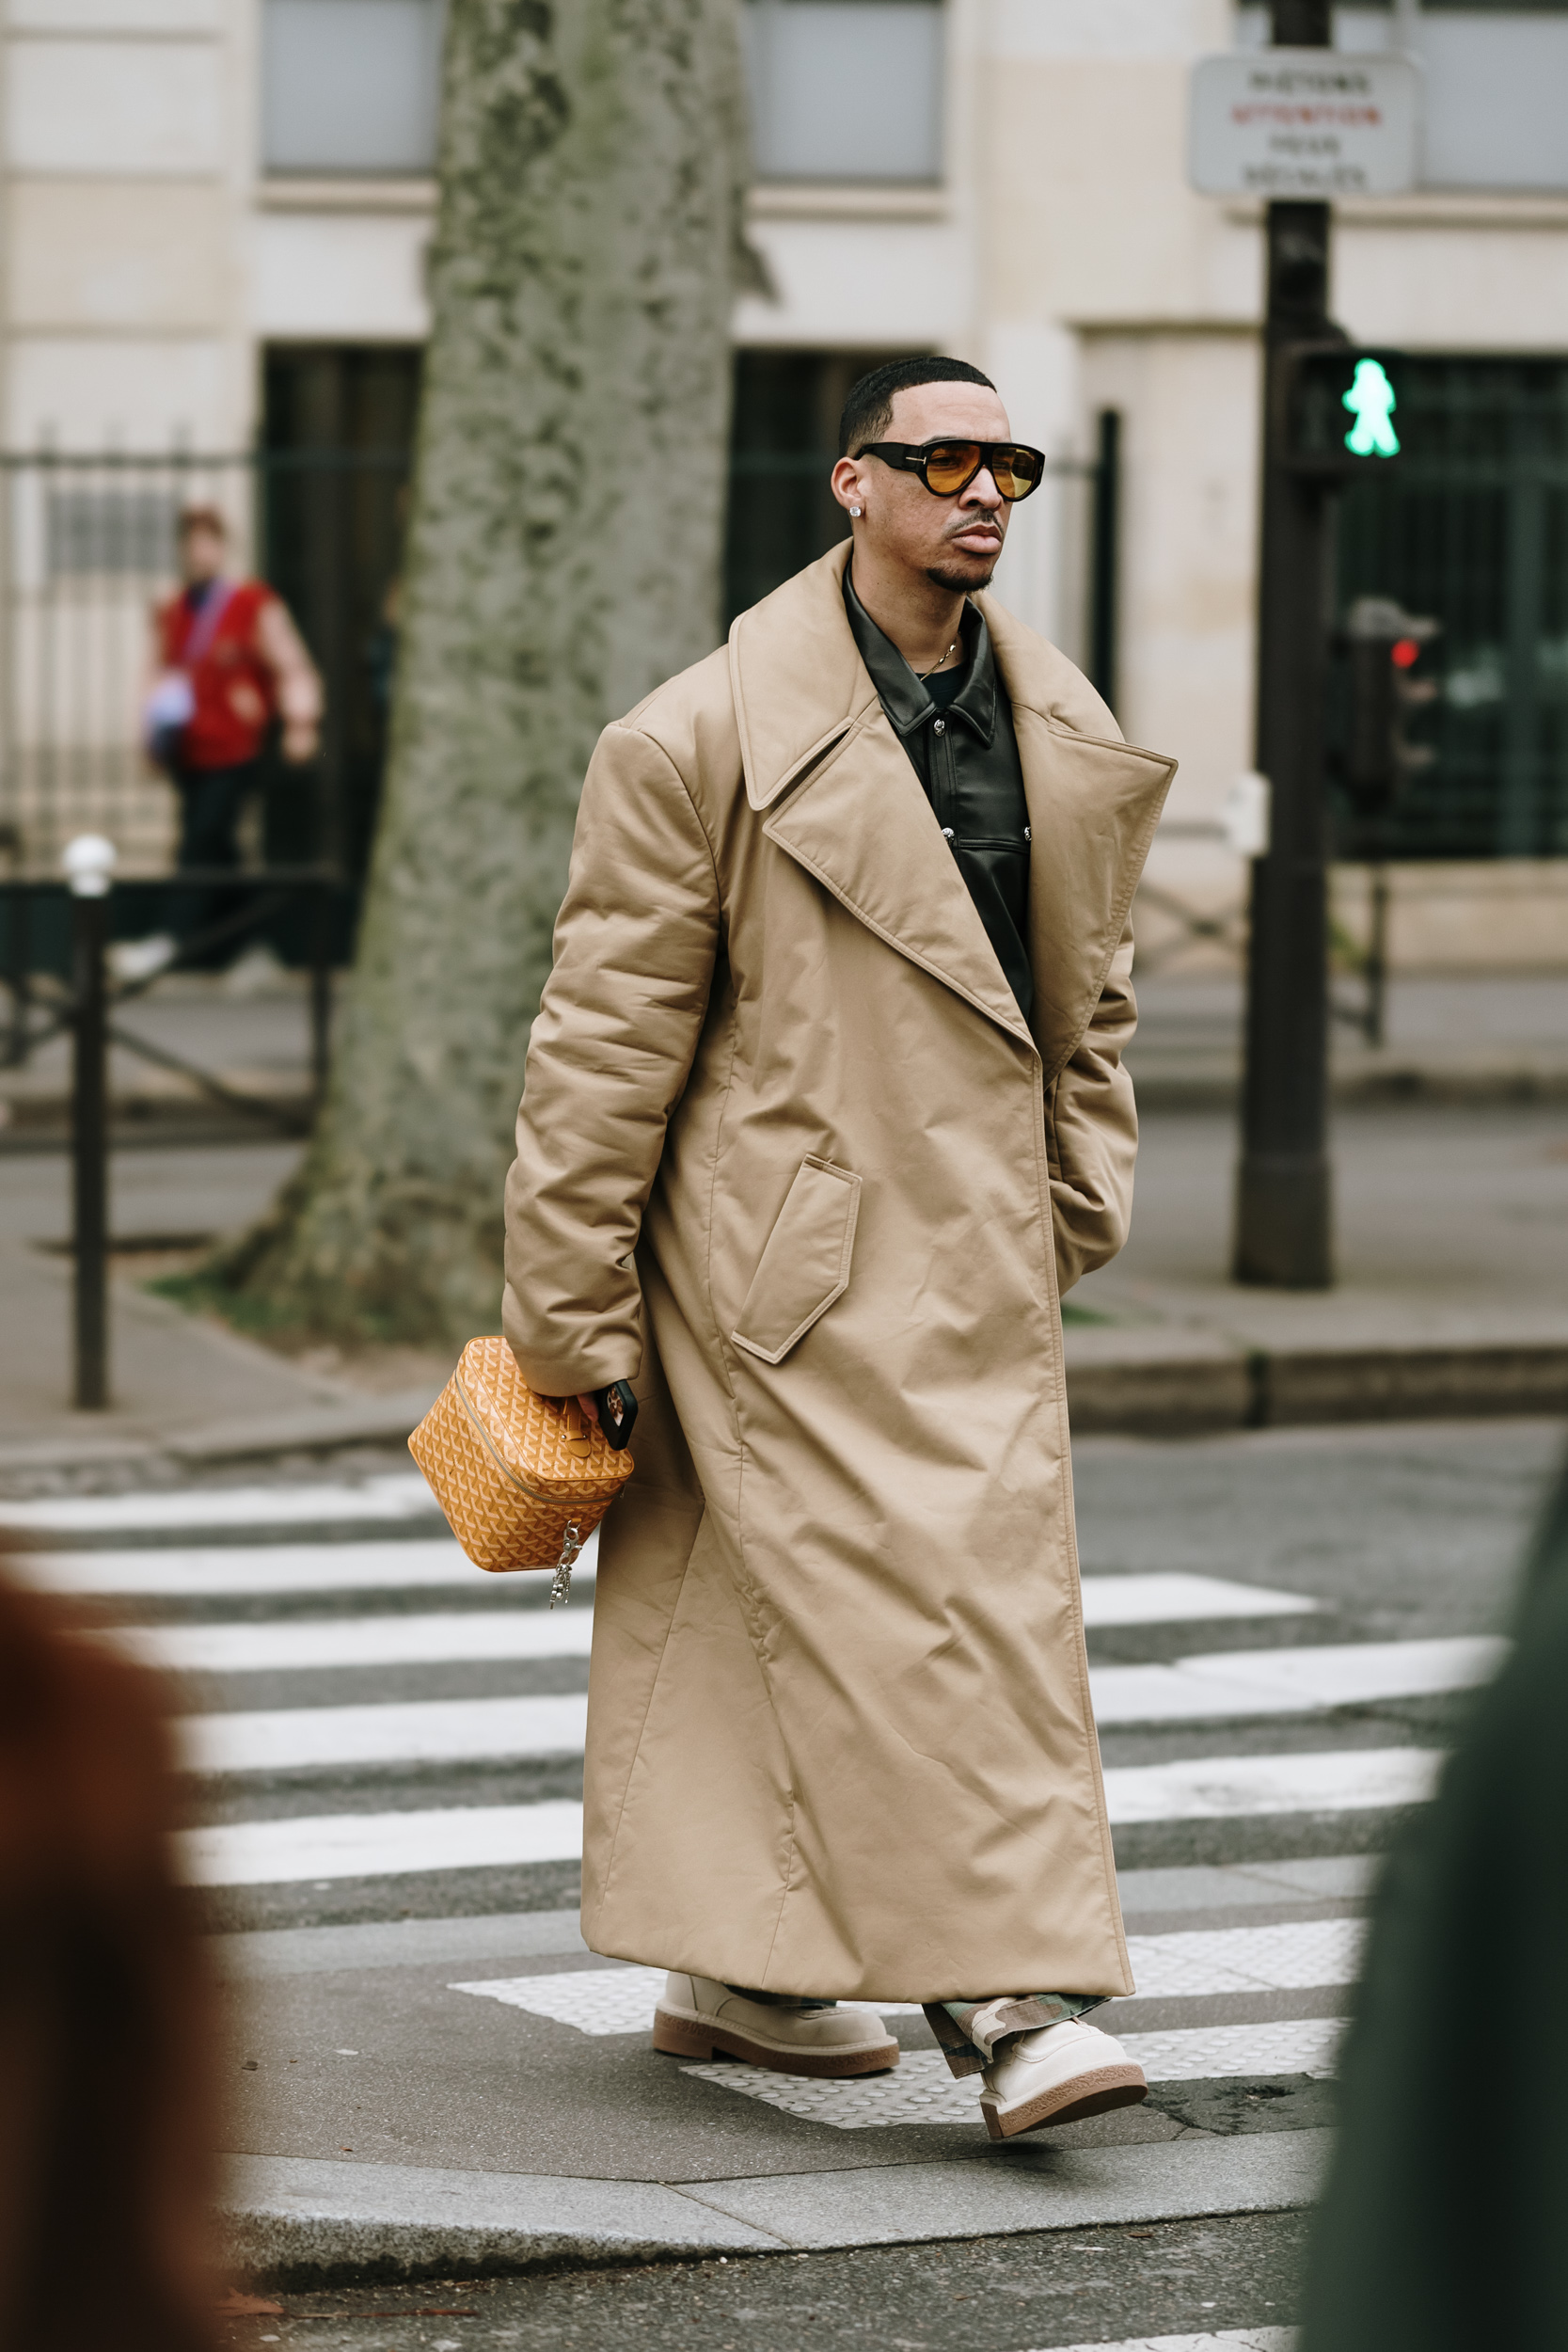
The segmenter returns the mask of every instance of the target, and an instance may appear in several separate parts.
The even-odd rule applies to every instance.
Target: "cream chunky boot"
[[[653,2044],[657,2051],[688,2058],[710,2059],[721,2053],[773,2071],[819,2077],[853,2076],[895,2068],[900,2049],[875,2008],[860,2004],[816,2007],[756,2002],[700,1975],[669,1972],[664,1994],[656,2010]]]
[[[983,2072],[982,2113],[991,2140],[1002,2140],[1049,2125],[1062,2124],[1144,2101],[1148,2088],[1145,2074],[1112,2036],[1079,2020],[1069,2020],[1018,2035]]]

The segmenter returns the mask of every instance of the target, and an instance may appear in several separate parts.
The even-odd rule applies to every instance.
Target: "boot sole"
[[[993,2093],[983,2093],[980,2104],[988,2134],[992,2142],[1000,2142],[1046,2126],[1059,2126],[1143,2102],[1148,2096],[1148,2083],[1140,2069],[1130,2065],[1106,2067],[1072,2078],[1053,2090],[1007,2109],[1000,2108]]]
[[[693,2017],[689,2018],[657,2008],[652,2042],[657,2053],[706,2061],[721,2055],[774,2072],[821,2078],[848,2077],[893,2070],[899,2062],[899,2044],[891,2040],[883,2044],[829,2052],[799,2052],[759,2042],[731,2028]]]

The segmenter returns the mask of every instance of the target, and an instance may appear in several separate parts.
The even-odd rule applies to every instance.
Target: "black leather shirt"
[[[1026,799],[1009,703],[998,677],[986,623],[975,606],[966,603],[961,625],[966,664],[932,682],[942,690],[941,706],[861,604],[846,569],[843,587],[849,624],[890,723],[911,760],[1023,1015],[1029,1016],[1034,986],[1027,949],[1030,837]]]

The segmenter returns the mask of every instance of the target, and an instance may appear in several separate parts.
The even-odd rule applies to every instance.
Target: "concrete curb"
[[[1353,1422],[1568,1415],[1568,1342],[1270,1351],[1161,1331],[1161,1345],[1132,1355],[1074,1356],[1069,1336],[1066,1386],[1074,1434],[1137,1434],[1173,1437],[1245,1429]]]
[[[1126,1434],[1174,1438],[1258,1428],[1448,1419],[1568,1416],[1568,1341],[1270,1351],[1198,1330],[1164,1327],[1130,1331],[1072,1327],[1068,1333],[1067,1392],[1075,1435]],[[0,1477],[111,1468],[166,1478],[168,1474],[371,1447],[400,1453],[432,1396],[418,1394],[300,1409],[181,1433],[110,1434],[14,1440],[0,1447]],[[51,1548],[56,1538],[29,1538],[34,1549]]]
[[[237,2157],[221,2220],[230,2265],[258,2282],[285,2288],[366,2280],[487,2274],[981,2237],[1291,2209],[1316,2200],[1332,2135],[1311,2130],[1060,2152],[1037,2145],[978,2150],[973,2162],[938,2161],[681,2184],[482,2173],[269,2157]]]

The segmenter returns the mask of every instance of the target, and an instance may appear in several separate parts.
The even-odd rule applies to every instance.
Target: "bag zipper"
[[[601,1498],[586,1496],[566,1497],[543,1493],[528,1486],[512,1469],[499,1453],[489,1433],[459,1379],[453,1375],[452,1386],[468,1414],[482,1443],[504,1476],[521,1494],[548,1507],[571,1510]],[[613,1493],[606,1500],[614,1500]]]

